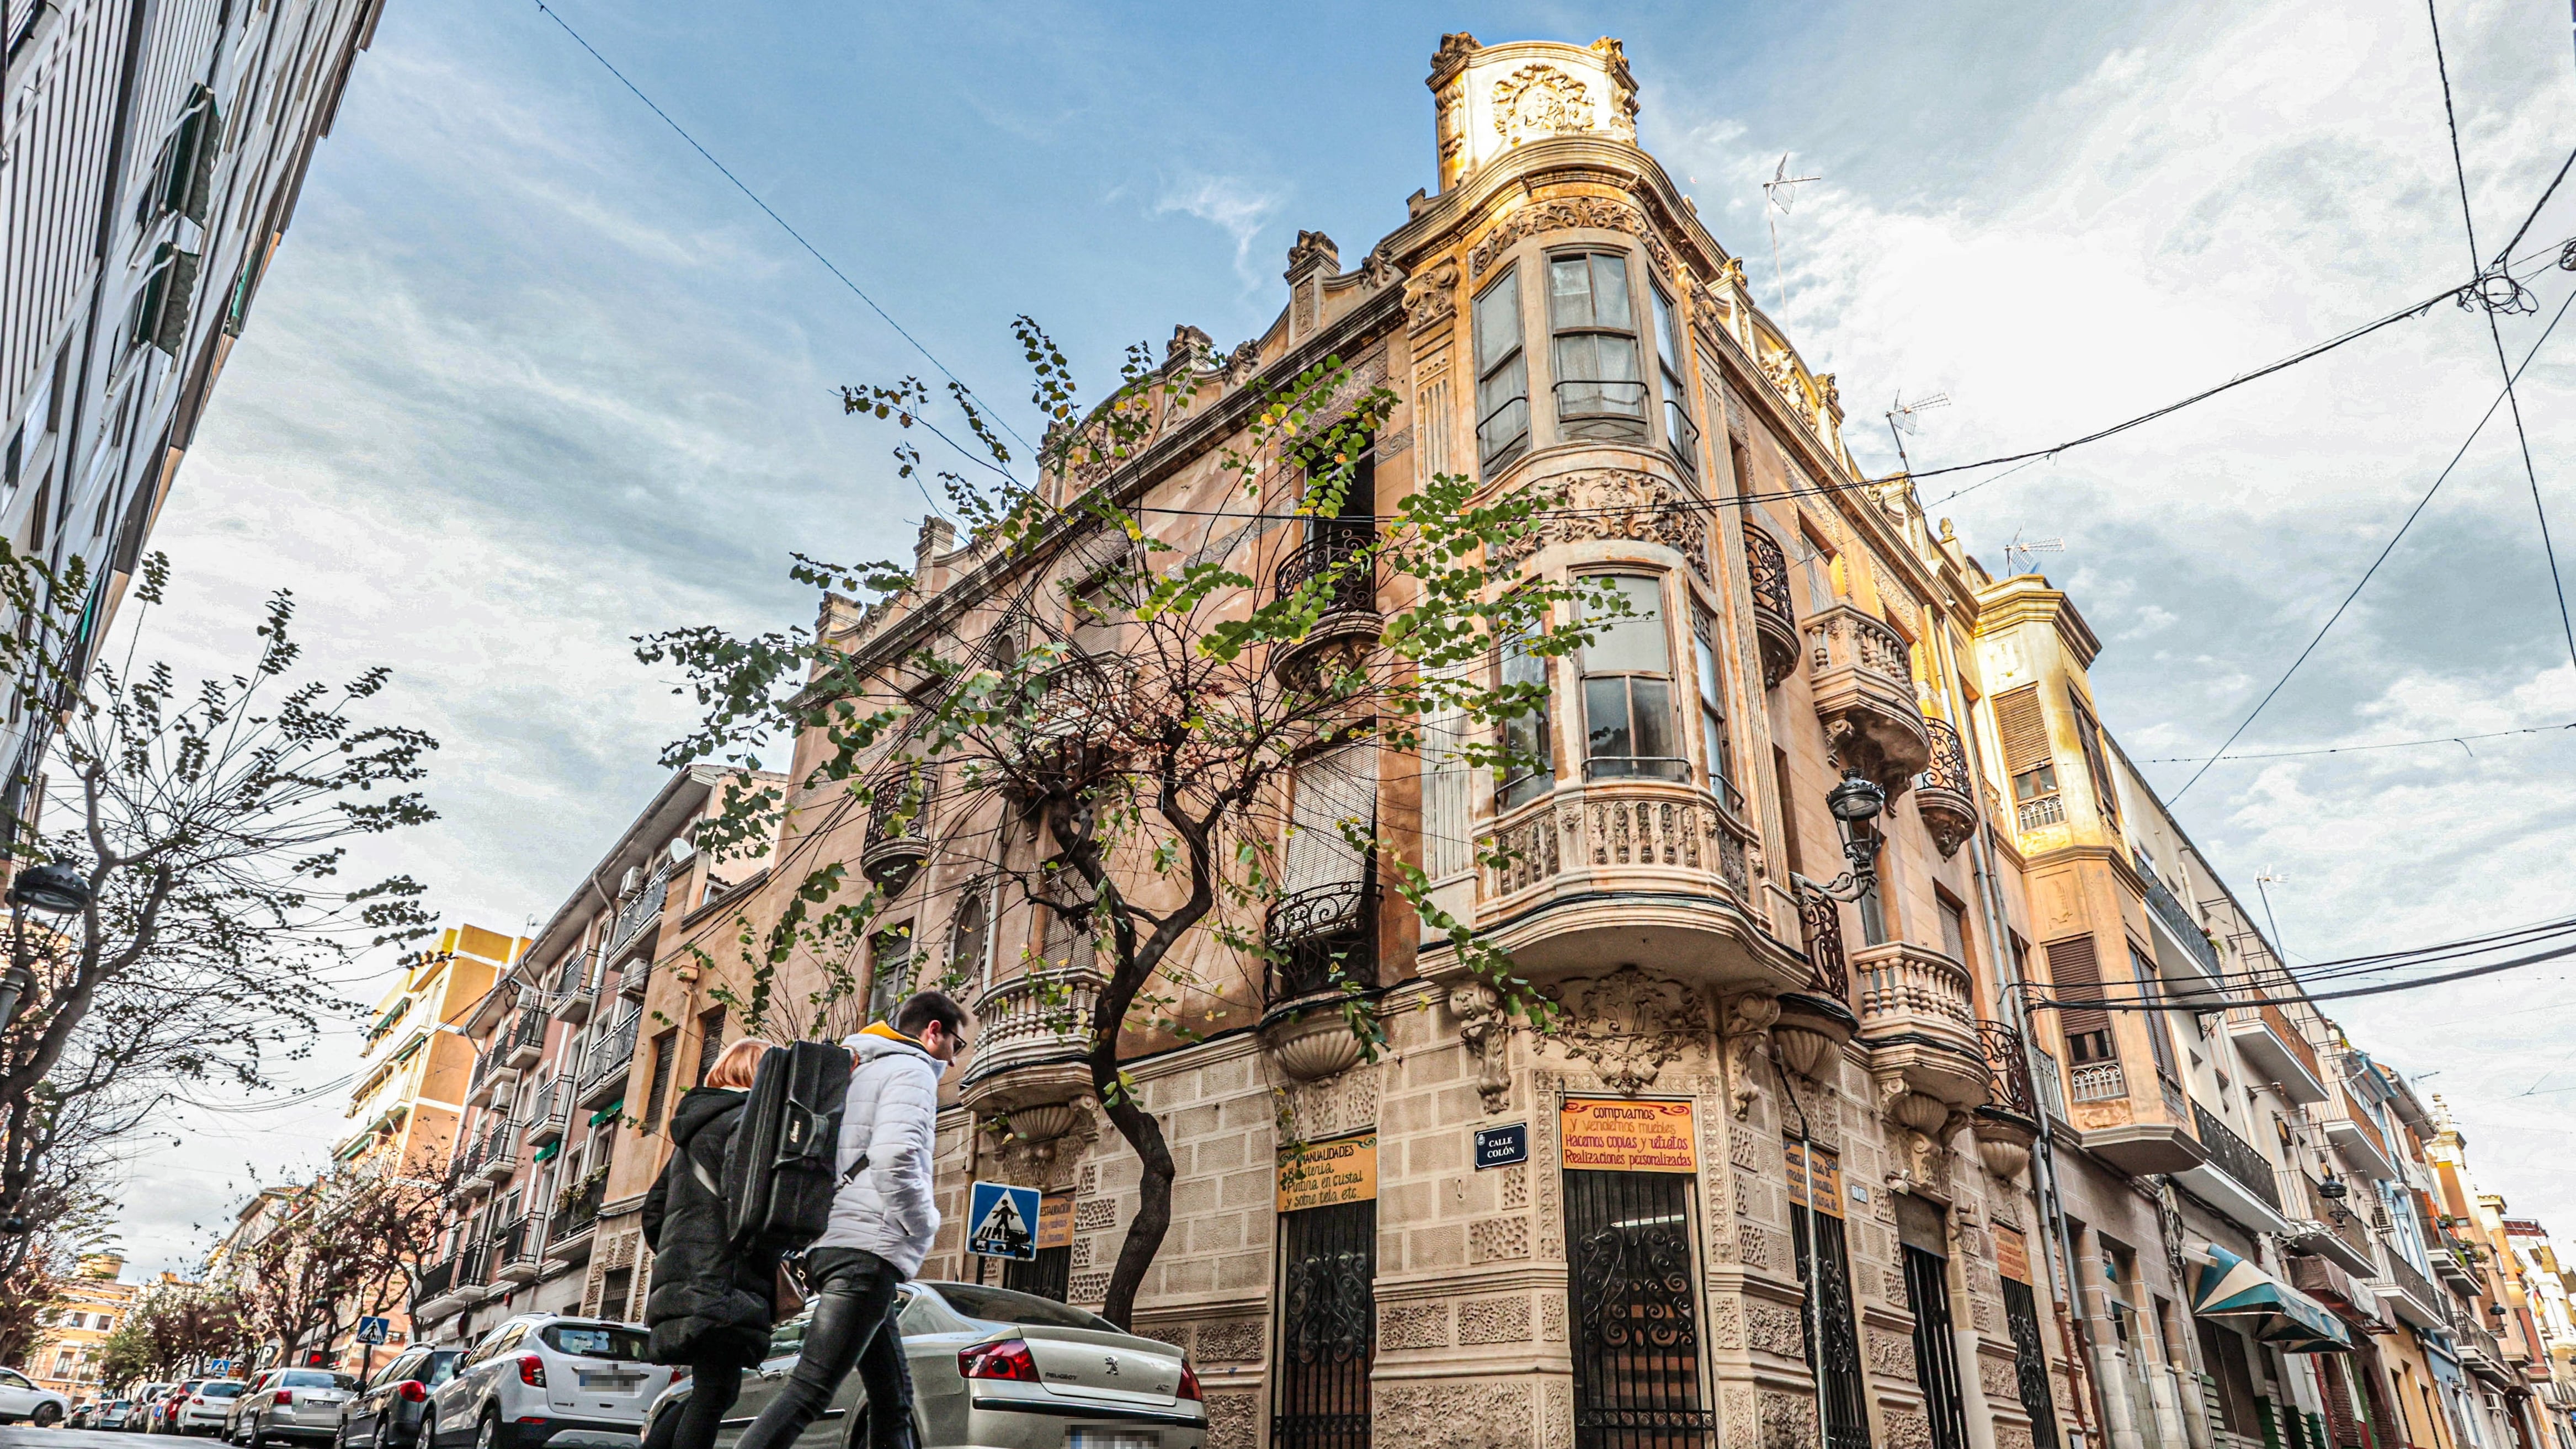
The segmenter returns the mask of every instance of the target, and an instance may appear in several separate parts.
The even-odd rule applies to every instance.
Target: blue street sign
[[[1037,1222],[1040,1209],[1040,1191],[1035,1188],[979,1181],[971,1184],[968,1247],[969,1253],[987,1257],[1031,1261],[1037,1256]]]
[[[221,1377],[228,1377],[232,1367],[230,1359],[217,1359],[209,1361],[208,1372],[213,1375]]]
[[[1529,1160],[1528,1126],[1524,1123],[1490,1127],[1480,1127],[1474,1130],[1474,1151],[1473,1166],[1478,1170],[1524,1163]]]
[[[383,1345],[389,1340],[389,1319],[385,1317],[360,1317],[354,1338],[362,1345]]]

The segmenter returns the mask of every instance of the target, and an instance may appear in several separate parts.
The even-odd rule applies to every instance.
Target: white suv
[[[0,1367],[0,1424],[23,1419],[39,1427],[50,1427],[61,1424],[72,1406],[65,1396],[39,1387],[21,1371]]]
[[[646,1362],[649,1336],[641,1326],[531,1313],[497,1325],[458,1367],[454,1377],[433,1389],[424,1419],[422,1449],[633,1449],[650,1407],[674,1376],[671,1368]]]

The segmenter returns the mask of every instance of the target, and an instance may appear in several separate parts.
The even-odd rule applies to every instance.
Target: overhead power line
[[[534,0],[538,8],[716,170],[899,335],[954,384],[981,403],[981,397],[943,363],[925,345],[862,289],[854,280],[766,202],[542,0]],[[1032,453],[1036,452],[999,411],[986,402],[982,409],[1001,428]]]
[[[2224,760],[2256,760],[2319,756],[2456,743],[2464,747],[2469,743],[2524,735],[2562,733],[2576,729],[2576,722],[2562,724],[2471,734],[2273,751],[2185,757],[2147,757],[2138,759],[2135,763],[2212,763]]]
[[[2043,997],[2030,1003],[2035,1008],[2117,1011],[2205,1013],[2222,1009],[2339,1000],[2414,990],[2493,974],[2576,955],[2576,942],[2515,958],[2414,979],[2320,992],[2301,991],[2287,996],[2264,995],[2221,998],[2203,996],[2187,999],[2093,999],[2063,1000]]]

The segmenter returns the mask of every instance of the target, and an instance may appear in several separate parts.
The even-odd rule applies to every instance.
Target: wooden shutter
[[[671,1029],[658,1034],[652,1041],[655,1059],[642,1128],[649,1133],[659,1125],[674,1069],[677,1050],[677,1029]]]
[[[2050,762],[2053,756],[2049,743],[2037,685],[2028,685],[2009,691],[1996,697],[1993,704],[1997,730],[2009,774],[2016,775]]]
[[[2050,972],[2052,998],[2094,1002],[2103,998],[2103,987],[2094,940],[2089,934],[2047,942],[2044,948]],[[2059,1008],[2062,1029],[2069,1037],[2109,1029],[2109,1013],[2098,1007]]]
[[[699,1019],[701,1038],[695,1086],[703,1086],[723,1050],[726,1019],[725,1009],[719,1006],[701,1014]]]
[[[2067,699],[2075,718],[2080,745],[2086,759],[2098,805],[2106,816],[2116,816],[2118,812],[2116,785],[2109,770],[2098,723],[2082,699],[2070,686]]]
[[[2149,1013],[2146,1023],[2156,1066],[2165,1077],[2178,1082],[2180,1075],[2167,1034],[2166,1013]],[[2128,948],[2141,1001],[2160,1002],[2164,1000],[2157,968],[2135,945]]]

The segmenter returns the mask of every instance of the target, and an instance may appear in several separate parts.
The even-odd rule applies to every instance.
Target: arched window
[[[962,983],[970,982],[980,985],[984,983],[989,935],[989,923],[986,886],[980,881],[969,886],[963,895],[952,923],[948,973],[949,979]]]

